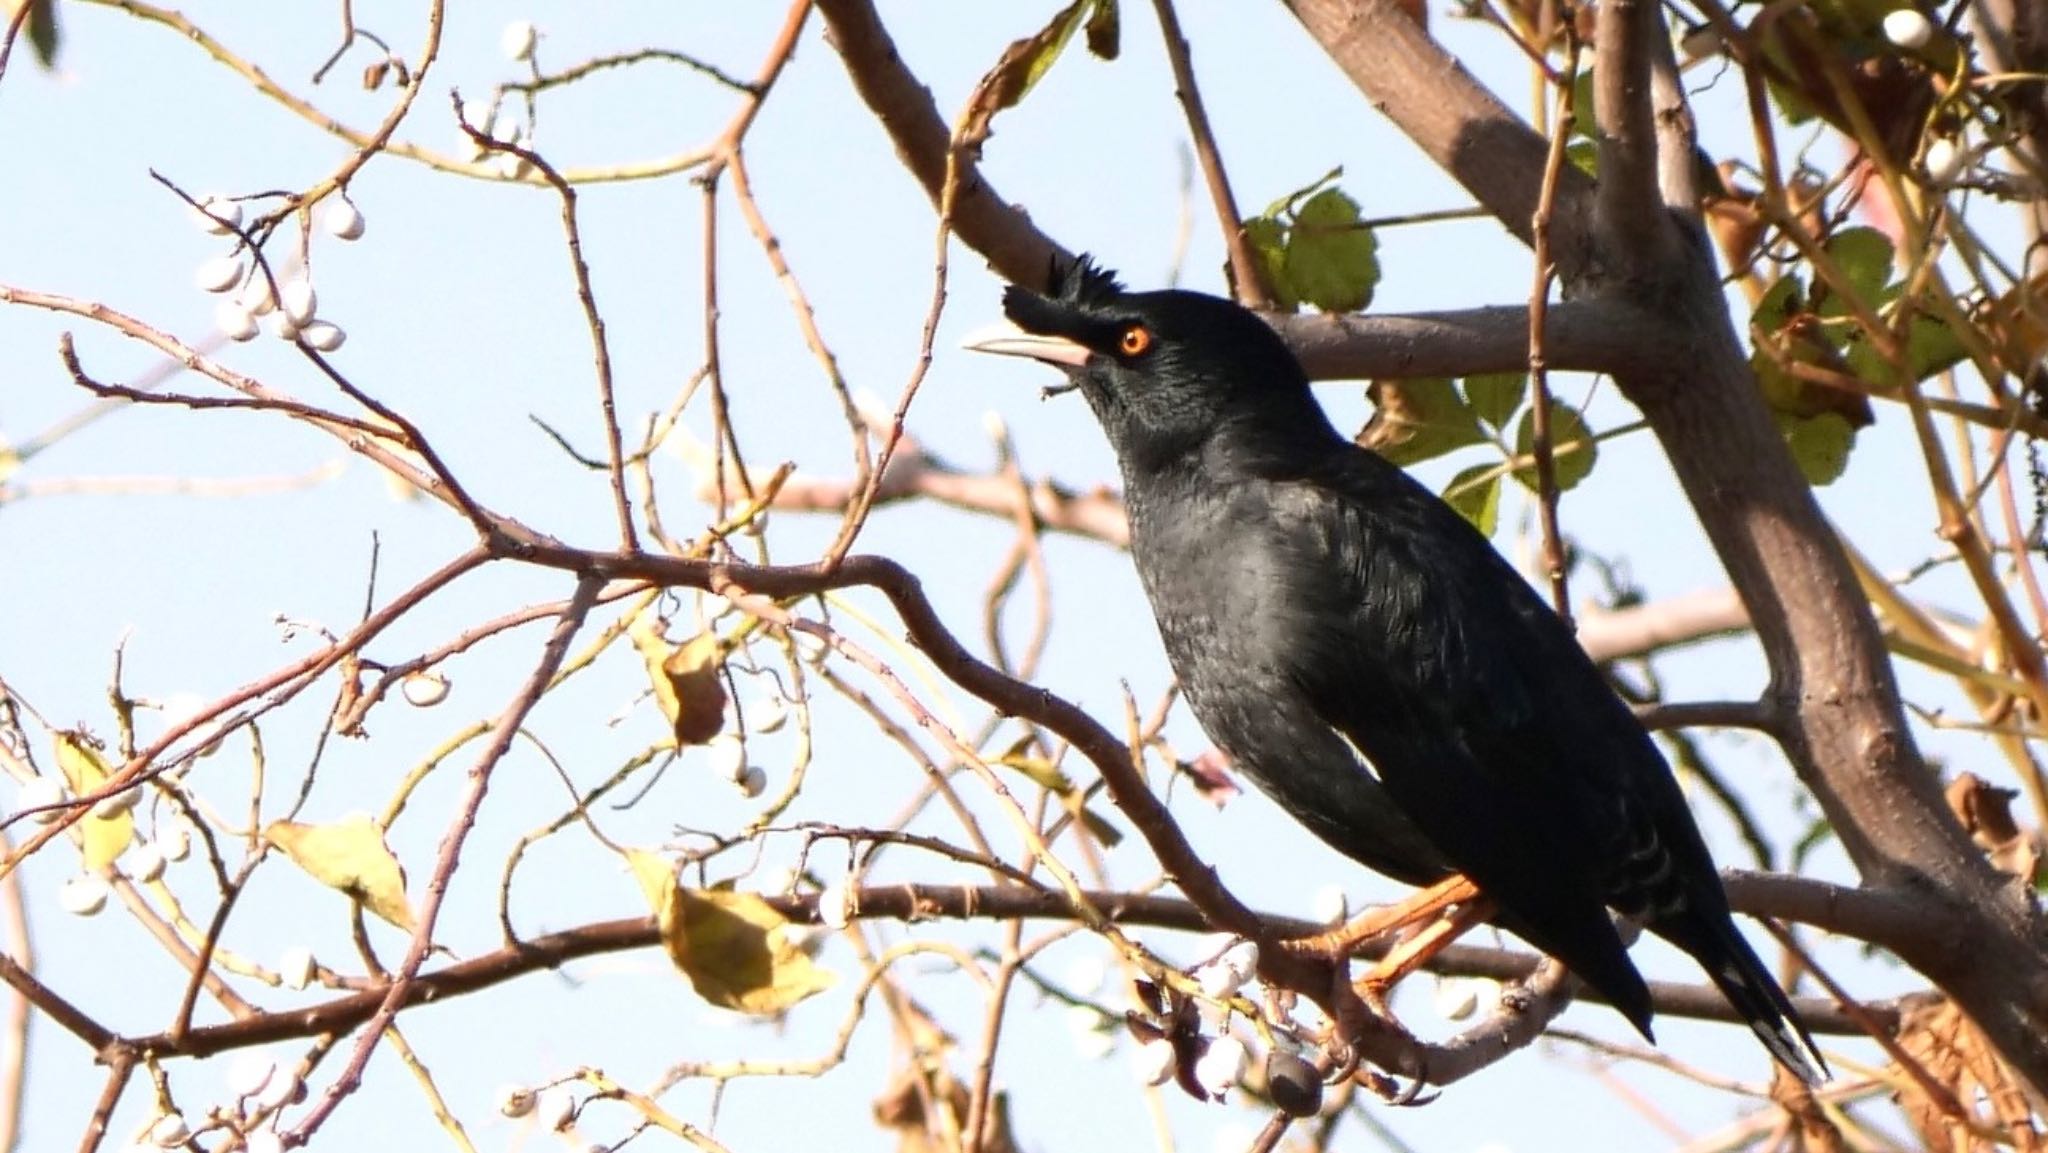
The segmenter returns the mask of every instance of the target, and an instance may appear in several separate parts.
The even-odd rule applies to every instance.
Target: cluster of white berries
[[[1194,1079],[1210,1097],[1221,1098],[1239,1083],[1249,1065],[1249,1051],[1242,1041],[1231,1035],[1226,1034],[1208,1040],[1193,1068]],[[1134,1067],[1141,1081],[1148,1086],[1158,1086],[1173,1078],[1177,1069],[1178,1057],[1174,1043],[1165,1036],[1144,1041],[1134,1052]]]
[[[272,331],[282,339],[303,341],[307,346],[323,352],[337,351],[347,339],[343,328],[317,315],[318,298],[310,279],[303,271],[274,284],[263,267],[245,264],[238,251],[205,260],[194,273],[194,283],[200,290],[222,296],[215,308],[214,321],[220,333],[237,342],[251,340],[259,330],[258,319],[270,315]],[[364,235],[367,223],[361,211],[342,193],[334,193],[319,213],[323,228],[338,240],[353,241]],[[200,201],[194,219],[208,234],[232,235],[242,222],[242,205],[236,200],[215,196]]]
[[[241,1148],[251,1153],[282,1153],[283,1143],[274,1119],[277,1111],[303,1097],[303,1083],[298,1075],[259,1053],[244,1052],[235,1059],[227,1073],[227,1089],[243,1119],[238,1126]],[[125,1148],[125,1153],[156,1153],[160,1150],[188,1148],[195,1135],[191,1122],[180,1112],[167,1108],[150,1119]],[[208,1129],[224,1124],[216,1110],[207,1124]]]
[[[160,880],[169,861],[184,860],[190,853],[190,831],[182,817],[169,823],[156,839],[139,839],[128,847],[123,857],[123,872],[133,881],[146,884]],[[52,778],[38,776],[20,785],[13,812],[28,815],[36,824],[48,825],[63,817],[71,794],[64,784]],[[96,872],[83,872],[68,878],[59,887],[58,904],[65,912],[88,918],[102,912],[113,891],[108,878]],[[131,812],[141,796],[141,788],[134,787],[101,799],[93,807],[91,817],[104,820],[118,818]]]
[[[733,783],[744,796],[750,799],[760,796],[766,790],[766,772],[758,765],[749,763],[745,742],[738,736],[726,733],[713,738],[705,747],[709,762],[716,775]]]
[[[1215,934],[1207,938],[1201,955],[1211,958],[1194,969],[1193,975],[1204,995],[1219,1001],[1233,996],[1256,976],[1259,954],[1257,943],[1228,934]]]

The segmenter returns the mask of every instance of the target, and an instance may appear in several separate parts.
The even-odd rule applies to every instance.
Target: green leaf
[[[1498,463],[1488,463],[1470,467],[1458,473],[1444,490],[1443,498],[1482,534],[1490,538],[1496,532],[1503,478]]]
[[[1573,82],[1573,135],[1590,143],[1598,139],[1599,133],[1596,117],[1596,104],[1593,68],[1587,67],[1578,73]]]
[[[1884,234],[1873,228],[1857,227],[1839,231],[1828,239],[1824,247],[1841,269],[1857,299],[1867,308],[1877,308],[1891,274],[1894,255],[1892,243]],[[1820,302],[1820,315],[1831,317],[1845,315],[1850,311],[1834,293]]]
[[[1281,310],[1291,312],[1299,309],[1299,301],[1285,280],[1284,263],[1287,227],[1271,216],[1261,216],[1245,221],[1242,228],[1260,263],[1263,278],[1274,295],[1274,304]]]
[[[1936,316],[1921,312],[1914,315],[1908,334],[1908,356],[1913,377],[1916,381],[1925,379],[1954,366],[1967,357],[1967,350],[1948,324]]]
[[[1785,275],[1774,281],[1752,311],[1751,324],[1754,329],[1767,333],[1776,332],[1796,316],[1806,311],[1802,284],[1796,276]]]
[[[1579,411],[1569,405],[1553,401],[1548,408],[1554,478],[1559,492],[1569,491],[1589,475],[1597,459],[1598,446]],[[1520,458],[1533,454],[1535,439],[1535,415],[1533,409],[1525,413],[1517,428],[1516,453]],[[1515,471],[1516,480],[1532,491],[1538,488],[1535,465]]]
[[[1328,187],[1342,175],[1343,169],[1339,166],[1333,168],[1312,183],[1272,201],[1261,215],[1265,218],[1277,220],[1284,216],[1292,216],[1301,202],[1310,196]]]
[[[1284,277],[1298,299],[1330,313],[1359,311],[1369,305],[1380,274],[1376,251],[1376,240],[1370,230],[1361,226],[1359,205],[1339,188],[1325,188],[1302,203],[1295,214],[1284,258]]]
[[[1807,419],[1777,414],[1777,424],[1800,470],[1811,485],[1827,486],[1844,473],[1855,438],[1855,430],[1846,419],[1835,413],[1824,413]]]
[[[1446,378],[1374,381],[1367,391],[1377,408],[1358,441],[1396,465],[1404,467],[1440,456],[1458,448],[1486,442],[1475,415]]]
[[[1464,395],[1479,421],[1495,429],[1505,428],[1508,420],[1521,404],[1527,390],[1528,378],[1526,373],[1499,373],[1467,377],[1464,383]]]
[[[1566,161],[1589,177],[1597,177],[1597,148],[1590,140],[1573,140],[1566,145]]]

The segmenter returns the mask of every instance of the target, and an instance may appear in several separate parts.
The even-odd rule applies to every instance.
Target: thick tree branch
[[[1655,0],[1604,0],[1597,9],[1594,84],[1598,171],[1594,226],[1599,235],[1599,251],[1614,272],[1631,281],[1645,271],[1653,273],[1681,254],[1673,252],[1674,235],[1665,225],[1659,186],[1660,152],[1650,96],[1651,62],[1663,26]]]
[[[1379,110],[1411,137],[1418,147],[1465,188],[1513,235],[1528,243],[1549,143],[1466,71],[1393,0],[1283,0],[1316,41]],[[1562,175],[1552,222],[1552,246],[1560,274],[1568,281],[1584,274],[1587,255],[1584,216],[1592,182],[1574,167]]]
[[[827,40],[839,54],[859,95],[888,132],[904,164],[937,208],[944,185],[951,134],[928,91],[903,62],[870,0],[819,0],[817,7],[825,20]],[[972,156],[957,157],[958,175],[950,216],[953,232],[982,255],[1007,279],[1037,285],[1043,282],[1052,257],[1069,255],[1032,223],[1027,215],[1006,202],[984,181]]]
[[[652,918],[628,918],[589,924],[534,938],[418,975],[401,994],[401,1006],[433,1003],[490,988],[525,975],[552,970],[579,958],[661,946],[660,931]],[[316,1005],[187,1030],[181,1035],[161,1034],[115,1041],[115,1048],[171,1056],[205,1057],[237,1049],[326,1033],[345,1034],[370,1020],[394,989],[390,982],[381,982]],[[1061,893],[1010,886],[891,884],[861,889],[855,902],[859,919],[909,921],[935,919],[1071,919],[1072,908]],[[1195,904],[1176,898],[1091,890],[1085,896],[1116,924],[1204,932],[1213,925]],[[1430,963],[1432,972],[1513,982],[1528,979],[1544,960],[1533,953],[1457,944],[1442,951]],[[1741,1019],[1711,986],[1651,981],[1654,1004],[1659,1015],[1738,1023]],[[1799,997],[1794,1004],[1815,1033],[1860,1037],[1864,1031],[1856,1019],[1825,998]],[[788,918],[805,923],[819,923],[814,894],[765,898]],[[1278,934],[1307,935],[1325,927],[1293,918],[1261,916],[1262,923]],[[1864,1008],[1887,1029],[1896,1028],[1897,1012],[1890,1004],[1871,1004]],[[1839,890],[1846,904],[1869,904],[1870,893]],[[1788,893],[1810,883],[1794,878],[1769,877]],[[1388,944],[1381,940],[1361,949],[1360,957],[1377,958]],[[1578,999],[1599,1002],[1597,996],[1581,989]],[[1802,902],[1789,897],[1780,908]]]

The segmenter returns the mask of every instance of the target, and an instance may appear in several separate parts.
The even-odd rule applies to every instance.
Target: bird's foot
[[[1457,904],[1425,927],[1394,945],[1356,984],[1358,998],[1384,1020],[1394,1020],[1386,1001],[1397,983],[1419,969],[1470,929],[1484,922],[1494,911],[1493,903],[1475,891],[1472,898]]]
[[[1397,903],[1372,909],[1339,928],[1323,933],[1294,938],[1283,944],[1299,954],[1341,961],[1351,956],[1366,942],[1411,925],[1432,920],[1447,908],[1471,903],[1479,898],[1479,890],[1463,875],[1454,875]]]

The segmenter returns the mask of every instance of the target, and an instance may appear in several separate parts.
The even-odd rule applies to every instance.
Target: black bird
[[[1718,873],[1675,780],[1651,738],[1561,621],[1478,531],[1405,472],[1339,434],[1315,400],[1300,365],[1268,325],[1232,301],[1185,291],[1131,293],[1085,258],[1055,266],[1047,294],[1009,287],[1003,309],[1018,330],[970,341],[970,349],[1033,358],[1059,367],[1096,413],[1120,464],[1136,565],[1181,689],[1207,733],[1268,796],[1330,845],[1375,870],[1416,885],[1461,871],[1500,909],[1502,923],[1571,968],[1649,1038],[1652,1000],[1607,911],[1615,909],[1692,955],[1782,1065],[1811,1084],[1824,1064],[1786,995],[1736,927]]]

